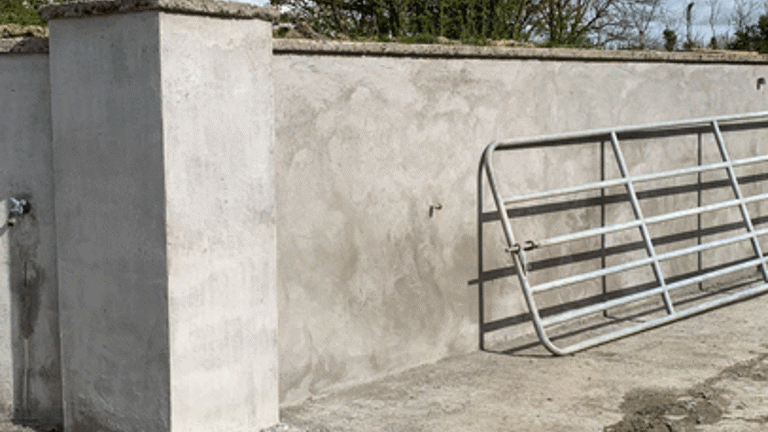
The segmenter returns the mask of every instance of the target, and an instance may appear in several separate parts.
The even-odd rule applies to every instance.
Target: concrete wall
[[[31,134],[25,143],[50,141],[53,128],[56,198],[63,369],[67,425],[76,430],[192,430],[194,425],[236,429],[221,412],[231,412],[247,426],[276,420],[276,398],[258,396],[275,393],[276,359],[268,347],[279,343],[280,402],[288,405],[336,388],[478,348],[477,254],[475,217],[477,164],[483,148],[492,140],[590,128],[766,110],[766,90],[755,87],[766,59],[716,55],[592,52],[276,41],[270,65],[269,24],[137,11],[131,14],[52,20],[50,65],[44,56],[1,55],[2,100],[19,101],[0,118],[10,120],[0,133]],[[6,230],[0,238],[5,270],[0,271],[0,351],[0,391],[6,412],[18,406],[18,363],[25,303],[13,299],[13,280],[20,280],[12,254],[36,242]],[[598,179],[599,147],[560,152],[531,152],[502,161],[511,177],[503,184],[514,192]],[[11,150],[17,162],[3,160],[2,193],[47,197],[32,213],[41,238],[34,261],[44,275],[55,275],[51,201],[50,173],[25,150]],[[40,406],[58,407],[55,368],[55,285],[42,289],[34,334],[38,383]],[[482,307],[486,321],[499,322],[526,312],[518,287],[507,280],[489,284]],[[692,161],[689,144],[662,144],[626,150],[635,171],[658,169]],[[572,215],[521,221],[533,237],[592,223],[599,213],[593,207]],[[486,268],[508,267],[496,229],[487,252]],[[532,331],[528,323],[516,321],[487,336],[492,343]],[[740,154],[765,153],[765,146],[750,138]],[[28,188],[14,186],[21,172],[31,175]],[[624,218],[627,207],[610,210],[609,217]],[[53,121],[41,114],[52,100]],[[46,87],[48,67],[55,92]],[[40,147],[38,158],[52,157]],[[44,277],[40,287],[57,279]]]
[[[249,431],[278,423],[278,379],[276,246],[274,175],[274,116],[271,59],[271,24],[254,20],[232,20],[163,14],[160,21],[162,36],[163,116],[165,148],[166,221],[171,358],[171,422],[174,431]]]
[[[46,54],[0,52],[0,419],[33,419],[45,422],[61,421],[61,383],[59,355],[58,304],[53,198],[53,178],[51,148],[49,64]],[[33,207],[31,213],[19,219],[13,227],[6,226],[7,200],[12,197],[28,199]]]
[[[167,430],[169,423],[168,305],[166,287],[165,210],[160,82],[159,27],[157,13],[147,13],[128,16],[59,20],[50,22],[52,102],[56,191],[58,260],[61,306],[63,397],[66,402],[64,416],[67,430]],[[132,422],[135,415],[141,422]]]
[[[119,431],[246,431],[268,427],[278,422],[275,222],[270,23],[258,20],[228,19],[153,11],[131,10],[123,14],[50,20],[51,44],[51,90],[62,337],[65,429],[80,432]]]
[[[475,50],[471,56],[430,56],[399,52],[377,53],[378,46],[334,49],[331,44],[285,42],[276,46],[275,71],[277,162],[279,315],[282,401],[289,404],[334,387],[477,349],[478,313],[475,212],[477,166],[482,149],[493,140],[602,127],[765,110],[768,105],[765,91],[756,90],[756,81],[764,72],[762,66],[734,64],[677,63],[674,55],[661,62],[610,61],[610,52],[595,60],[557,58],[499,58],[494,50]],[[514,187],[520,191],[599,179],[599,154],[597,146],[564,152],[530,153],[506,162]],[[518,287],[508,279],[487,288],[484,308],[486,321],[495,321],[526,312]],[[577,216],[527,226],[536,238],[567,226],[584,226],[600,214],[593,208]],[[649,153],[638,147],[627,152],[636,165],[645,158],[653,170],[678,152]],[[529,323],[486,335],[497,342],[532,330]],[[486,252],[488,269],[509,266],[499,246]],[[430,206],[443,206],[430,214]]]

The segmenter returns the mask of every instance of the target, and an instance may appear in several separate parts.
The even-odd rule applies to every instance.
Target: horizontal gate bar
[[[730,166],[745,166],[764,162],[768,162],[768,155],[750,158],[737,160],[732,163],[722,162],[712,164],[686,168],[673,171],[664,172],[638,176],[632,178],[635,183],[664,179],[726,168]],[[502,199],[505,205],[509,205],[514,203],[554,197],[602,189],[609,187],[621,186],[626,184],[626,180],[622,178],[617,178],[583,185],[544,192],[535,193]]]
[[[565,355],[573,353],[633,334],[656,327],[721,306],[746,298],[754,296],[768,291],[768,284],[761,284],[761,285],[736,293],[724,296],[715,300],[709,301],[696,306],[678,311],[672,314],[668,315],[633,326],[625,328],[598,336],[569,346],[565,349],[559,349],[556,354],[561,355]]]
[[[529,261],[530,271],[537,271],[568,264],[572,264],[599,259],[604,255],[608,257],[639,250],[644,248],[643,241],[638,241],[605,247],[605,249],[598,248],[573,253],[566,256],[556,256]],[[704,228],[700,231],[696,228],[678,233],[654,238],[654,245],[666,245],[683,241],[697,239],[700,234],[702,238],[739,229],[744,229],[743,221],[732,222],[732,223]],[[514,267],[498,267],[483,272],[482,276],[485,281],[493,280],[516,275]],[[768,216],[761,216],[753,219],[753,225],[759,225],[768,223]],[[470,285],[476,284],[478,280],[471,280]]]
[[[617,273],[653,263],[653,259],[649,257],[634,261],[594,271],[556,280],[542,284],[530,286],[533,292],[538,293],[553,289],[570,285],[599,277]],[[667,260],[694,253],[712,249],[751,239],[755,236],[768,235],[768,228],[763,229],[738,235],[728,238],[705,243],[657,255],[657,260],[662,261]]]
[[[629,303],[659,294],[665,289],[661,287],[657,287],[652,289],[611,300],[602,303],[581,308],[555,315],[542,319],[542,325],[551,325],[567,321]],[[761,264],[767,259],[758,259],[749,260],[729,267],[726,267],[672,283],[668,284],[666,289],[671,291],[711,279],[744,270]]]
[[[720,127],[723,132],[734,130],[763,128],[768,126],[768,120],[761,122],[756,121],[768,118],[768,111],[748,114],[732,115],[688,120],[656,123],[634,126],[625,126],[614,128],[595,129],[579,132],[573,132],[530,138],[495,141],[491,146],[490,151],[515,150],[555,145],[586,144],[602,140],[609,141],[611,132],[616,132],[620,140],[693,135],[700,133],[711,133],[711,122],[714,120],[720,123]],[[739,124],[729,124],[729,122],[754,122],[754,124],[748,124],[742,129]]]
[[[652,224],[708,212],[741,205],[768,199],[768,193],[748,197],[741,199],[731,200],[705,206],[688,209],[645,218],[646,224]],[[636,220],[628,222],[599,228],[592,229],[546,239],[526,242],[531,243],[537,247],[551,246],[553,245],[596,236],[625,230],[638,227],[641,222]]]
[[[527,217],[561,211],[567,211],[576,209],[624,203],[629,201],[626,192],[615,192],[604,196],[596,195],[588,197],[572,197],[561,201],[535,203],[506,207],[506,213],[510,219]],[[701,181],[701,183],[695,183],[654,188],[638,191],[638,197],[641,201],[653,198],[669,196],[677,196],[685,193],[727,188],[731,187],[730,181],[727,177],[722,179]],[[739,184],[744,185],[768,181],[768,172],[762,172],[758,174],[743,175],[738,178]],[[480,221],[487,223],[499,221],[499,212],[495,210],[482,212]]]

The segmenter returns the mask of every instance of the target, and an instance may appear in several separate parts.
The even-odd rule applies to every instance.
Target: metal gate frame
[[[730,158],[723,136],[724,132],[761,129],[768,129],[768,111],[755,113],[633,126],[591,130],[525,139],[493,142],[483,152],[478,172],[478,201],[477,214],[478,236],[478,279],[480,287],[480,344],[482,350],[484,337],[483,268],[483,224],[491,220],[500,220],[506,245],[505,252],[510,253],[537,336],[546,349],[556,355],[566,355],[655,327],[768,291],[768,267],[758,237],[768,234],[768,228],[756,230],[746,204],[768,200],[768,192],[744,198],[734,167],[768,162],[768,154],[736,160]],[[559,189],[509,197],[500,196],[493,164],[494,152],[558,146],[610,142],[621,177]],[[599,190],[604,197],[605,188],[624,185],[635,217],[633,221],[575,232],[545,239],[516,241],[508,212],[512,204]],[[602,269],[574,275],[537,285],[530,285],[526,252],[535,249],[635,228],[639,229],[647,255],[646,258],[606,267],[603,255]],[[542,318],[534,297],[538,293],[640,267],[650,265],[656,280],[656,286],[650,289]],[[649,298],[660,294],[667,312],[664,316],[597,336],[563,347],[555,346],[545,328],[615,307]],[[621,141],[631,139],[664,138],[698,134],[698,166],[637,176],[630,175],[622,152]],[[699,182],[699,206],[644,218],[634,184],[697,173]],[[753,258],[728,266],[669,283],[665,278],[659,262],[698,252],[701,271],[701,252],[740,241],[750,241],[754,254]],[[670,296],[671,291],[745,269],[758,267],[764,283],[684,309],[677,308]],[[661,254],[656,253],[647,225],[699,214],[699,244]],[[730,207],[739,207],[746,231],[724,239],[701,243],[701,214]],[[701,173],[725,169],[735,199],[705,205],[701,203]],[[702,134],[713,134],[723,162],[701,165]],[[485,172],[496,210],[492,212],[483,212],[483,172]]]

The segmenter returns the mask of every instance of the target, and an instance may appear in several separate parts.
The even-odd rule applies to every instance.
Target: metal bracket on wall
[[[729,132],[758,132],[763,134],[755,141],[764,141],[768,123],[768,112],[757,113],[635,126],[611,128],[517,140],[492,142],[484,151],[478,173],[478,279],[480,286],[480,341],[482,349],[485,329],[495,330],[499,325],[483,322],[483,283],[516,274],[537,336],[547,350],[557,355],[569,354],[633,334],[768,291],[768,260],[758,239],[768,235],[768,228],[754,226],[768,222],[768,194],[760,191],[747,196],[742,191],[742,185],[768,179],[768,175],[761,171],[750,176],[738,177],[734,169],[768,164],[768,155],[759,154],[737,159],[730,157],[723,134]],[[493,157],[498,152],[512,152],[529,149],[549,149],[566,146],[601,146],[608,142],[615,159],[617,177],[563,188],[509,196],[501,194],[503,184],[497,180]],[[517,241],[513,232],[513,218],[564,211],[563,196],[584,208],[599,206],[629,204],[634,218],[606,225],[602,217],[598,226],[585,229],[582,222],[568,226],[576,230],[547,238]],[[660,140],[686,136],[698,139],[698,148],[691,139],[690,155],[681,154],[680,160],[698,160],[697,165],[639,175],[633,173],[622,149]],[[636,306],[653,298],[661,298],[660,317],[655,315],[646,320],[618,319],[614,321],[625,326],[601,334],[591,331],[578,341],[565,346],[555,345],[552,330],[607,312],[609,308]],[[742,289],[729,289],[694,302],[689,299],[673,300],[670,294],[685,287],[716,281],[725,276],[757,268],[762,281]],[[499,220],[504,240],[503,250],[511,255],[513,268],[503,271],[499,269],[484,270],[483,250],[492,246],[483,244],[483,225]],[[607,252],[604,239],[597,251],[585,250],[585,244],[596,244],[595,237],[636,230],[640,241],[612,247],[620,259],[617,264],[606,266],[604,258]],[[606,295],[605,277],[641,268],[649,269],[652,282],[631,287],[622,286]],[[716,262],[712,267],[702,268],[701,254],[740,243],[747,256],[731,262]],[[664,194],[688,195],[685,208],[668,209],[657,203],[651,216],[644,215],[641,200]],[[590,260],[602,261],[596,270],[584,271],[586,264],[567,274],[563,271],[551,271],[533,279],[530,274],[539,269],[572,263],[577,257],[586,263]],[[735,221],[702,228],[701,215],[724,210],[736,211]],[[682,257],[698,255],[698,266],[681,274],[668,275],[675,267],[668,263]],[[718,156],[716,162],[701,164],[701,136],[709,136],[713,145],[712,157]],[[650,231],[649,226],[669,227],[673,220],[680,226],[697,219],[698,227],[682,232]],[[576,292],[594,290],[601,279],[603,293],[585,301],[569,299]],[[663,180],[697,177],[692,185],[669,187]],[[538,306],[536,297],[546,292],[549,304],[554,297],[560,303],[543,309]],[[482,203],[486,183],[496,209],[485,211]],[[722,179],[702,183],[700,174],[720,172]],[[531,260],[533,252],[555,246],[537,262]],[[633,250],[645,250],[645,257],[618,255]],[[718,192],[707,196],[709,203],[702,204],[701,194],[706,188]],[[558,291],[578,284],[587,284],[583,291]],[[606,197],[606,189],[621,187],[625,192]],[[657,189],[636,190],[638,184],[656,184]],[[554,260],[553,249],[564,255]],[[742,150],[750,147],[739,142],[737,148]],[[572,329],[566,329],[567,336],[574,333]],[[551,198],[560,198],[553,205]]]
[[[28,200],[24,199],[8,198],[9,206],[9,213],[7,223],[8,226],[14,226],[17,222],[19,217],[28,214],[31,210],[31,205]]]

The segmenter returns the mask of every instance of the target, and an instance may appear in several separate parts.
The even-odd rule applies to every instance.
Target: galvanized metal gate
[[[503,233],[503,252],[510,254],[513,268],[507,275],[516,273],[537,335],[544,346],[555,355],[568,354],[768,291],[768,269],[760,237],[768,234],[768,228],[755,228],[768,220],[764,215],[751,214],[748,206],[759,207],[758,203],[768,200],[768,192],[744,196],[743,183],[766,179],[762,176],[738,177],[736,168],[768,163],[768,154],[754,154],[737,159],[730,158],[729,147],[740,143],[726,142],[725,137],[731,132],[762,133],[762,141],[768,141],[768,112],[587,131],[519,140],[493,142],[484,150],[478,176],[478,222],[481,340],[482,345],[483,306],[482,287],[490,272],[483,268],[484,224],[499,222]],[[528,149],[599,144],[601,159],[601,178],[596,181],[549,190],[507,196],[503,194],[494,159],[498,153]],[[605,251],[605,236],[627,230],[638,230],[645,256],[607,267],[605,253],[600,256],[599,268],[535,283],[530,278],[529,258],[533,251],[589,238],[601,239],[601,250]],[[597,200],[601,207],[600,224],[547,238],[528,238],[524,232],[516,236],[512,226],[516,209],[528,203],[539,203],[571,196],[583,196],[587,193],[599,193]],[[591,280],[601,279],[604,287],[606,276],[646,266],[651,268],[654,281],[650,286],[618,296],[603,295],[596,301],[543,316],[537,305],[537,295]],[[596,316],[609,309],[636,304],[658,296],[666,312],[661,316],[595,335],[565,346],[556,346],[548,332],[551,327],[589,316]],[[697,165],[671,170],[634,175],[623,153],[627,145],[638,145],[660,139],[691,139],[696,139],[690,147],[691,155],[696,155]],[[699,195],[692,206],[645,217],[637,185],[661,180],[694,175],[697,179],[693,189]],[[723,276],[757,268],[763,281],[735,290],[730,290],[687,308],[684,302],[676,302],[671,294],[681,288],[695,286]],[[697,217],[696,245],[671,248],[678,240],[663,241],[666,252],[659,252],[660,239],[651,235],[650,226],[678,219]],[[740,243],[751,244],[752,256],[708,269],[702,269],[702,252]],[[631,207],[635,219],[607,225],[605,216],[606,190],[622,187],[624,198]],[[724,180],[711,182],[712,188],[727,186],[732,192],[713,203],[702,204],[702,173],[718,172],[726,174]],[[662,262],[689,255],[698,255],[698,271],[683,276],[669,277],[662,269]],[[738,209],[741,221],[722,228],[703,228],[701,215],[725,209]],[[702,137],[711,140],[719,153],[718,162],[702,164]],[[612,153],[619,175],[615,178],[605,179],[606,148]],[[482,199],[486,183],[496,209],[486,212]],[[715,235],[730,232],[727,236]]]

